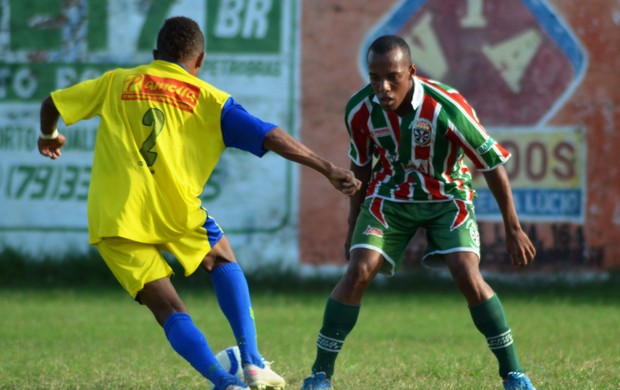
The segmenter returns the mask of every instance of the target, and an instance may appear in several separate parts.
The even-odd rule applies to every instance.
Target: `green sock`
[[[469,308],[474,323],[478,330],[486,337],[489,347],[496,357],[499,364],[499,373],[502,378],[506,376],[509,372],[518,372],[522,371],[521,367],[518,360],[510,328],[508,326],[505,314],[501,303],[497,295],[494,295],[486,301],[476,306]]]
[[[329,297],[325,309],[323,320],[323,324],[318,337],[317,344],[317,352],[316,359],[312,368],[313,373],[318,372],[325,372],[330,379],[334,372],[335,361],[344,343],[346,337],[354,327],[358,317],[360,309],[360,305],[350,305],[338,302]]]

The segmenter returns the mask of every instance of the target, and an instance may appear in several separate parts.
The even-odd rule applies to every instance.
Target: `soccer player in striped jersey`
[[[302,390],[330,389],[335,362],[347,335],[353,328],[357,320],[364,291],[379,272],[392,275],[398,270],[408,243],[420,227],[426,229],[427,245],[423,257],[425,263],[446,265],[466,301],[475,326],[485,337],[499,364],[499,374],[506,389],[533,389],[518,360],[511,332],[499,299],[479,272],[480,240],[472,201],[475,195],[471,182],[471,171],[465,163],[465,156],[473,163],[474,168],[482,172],[502,214],[506,237],[506,247],[516,267],[524,267],[534,260],[535,249],[518,221],[504,164],[511,155],[488,135],[472,108],[456,90],[444,84],[417,76],[407,43],[398,36],[381,36],[370,45],[367,56],[370,83],[353,95],[346,107],[345,121],[350,138],[351,169],[362,182],[362,190],[350,200],[349,229],[345,245],[345,255],[349,261],[345,274],[337,284],[327,302],[317,344],[317,353],[311,375],[303,381]]]
[[[361,186],[351,171],[336,167],[290,136],[283,129],[252,116],[229,95],[197,77],[205,56],[203,34],[195,21],[183,16],[167,19],[159,32],[153,63],[130,69],[115,69],[101,76],[52,93],[41,105],[41,135],[38,141],[39,153],[53,159],[59,158],[66,138],[55,129],[61,115],[67,125],[95,116],[101,117],[95,147],[88,201],[90,243],[95,245],[117,280],[131,296],[151,310],[173,348],[219,390],[268,389],[284,389],[285,381],[270,368],[259,352],[253,313],[247,281],[221,228],[202,206],[199,196],[225,148],[233,147],[261,156],[270,150],[289,160],[306,165],[324,175],[335,188],[348,195],[354,194]],[[218,362],[203,334],[194,323],[171,281],[172,269],[162,255],[162,250],[173,254],[189,276],[200,266],[210,274],[220,307],[230,323],[240,351],[246,383],[227,373]]]

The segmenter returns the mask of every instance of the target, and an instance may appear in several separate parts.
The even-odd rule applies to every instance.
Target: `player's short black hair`
[[[411,52],[409,46],[406,41],[402,38],[398,36],[394,35],[384,35],[374,40],[368,49],[367,56],[372,52],[379,54],[385,54],[390,52],[395,49],[400,49],[405,56],[411,63]]]
[[[162,58],[172,61],[181,61],[192,57],[200,53],[204,50],[204,37],[198,25],[194,20],[181,16],[169,18],[165,21],[158,34],[157,39],[157,50]]]

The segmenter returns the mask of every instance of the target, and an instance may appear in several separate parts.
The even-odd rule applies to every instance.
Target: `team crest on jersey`
[[[376,228],[369,226],[368,225],[363,234],[368,236],[369,235],[373,235],[378,237],[381,238],[383,237],[383,231],[377,228]]]
[[[478,247],[480,246],[480,236],[479,231],[477,225],[474,221],[470,220],[468,228],[469,230],[470,236],[474,244]]]
[[[430,121],[426,119],[419,119],[414,123],[412,123],[414,141],[415,141],[416,145],[423,146],[428,146],[431,140],[432,126]]]

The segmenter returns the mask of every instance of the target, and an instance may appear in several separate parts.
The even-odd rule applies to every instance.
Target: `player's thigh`
[[[458,252],[452,252],[444,255],[444,261],[450,272],[457,284],[470,285],[480,284],[483,280],[479,267],[479,258],[475,253],[467,251],[460,251]]]
[[[473,256],[466,256],[475,260],[477,268],[480,256],[480,238],[473,205],[460,201],[451,201],[449,202],[438,202],[421,205],[420,211],[425,221],[424,226],[426,230],[427,247],[423,256],[424,263],[431,266],[446,265],[446,255],[461,252],[467,252]]]
[[[172,274],[172,270],[155,245],[139,243],[118,237],[112,238],[105,238],[95,245],[108,267],[121,285],[134,299],[143,288],[145,284],[159,279],[168,277]]]
[[[363,249],[374,251],[382,255],[384,260],[380,272],[392,276],[401,266],[405,250],[416,231],[418,226],[410,211],[414,204],[387,201],[380,198],[366,199],[361,208],[360,214],[357,219],[351,243],[351,252],[352,258],[356,250]]]
[[[470,306],[474,306],[483,302],[490,298],[494,293],[493,289],[486,283],[479,269],[479,258],[475,253],[463,251],[464,252],[457,252],[449,253],[444,256],[446,264],[458,289],[464,296]]]
[[[171,253],[184,268],[185,276],[193,274],[202,263],[208,271],[215,264],[210,264],[217,258],[217,254],[229,256],[234,262],[234,256],[221,228],[213,218],[208,215],[205,223],[176,240],[162,245],[162,249]]]
[[[363,282],[364,281],[372,281],[378,272],[382,271],[386,267],[385,265],[386,261],[384,256],[378,251],[361,247],[357,247],[352,251],[345,275],[354,280]]]

